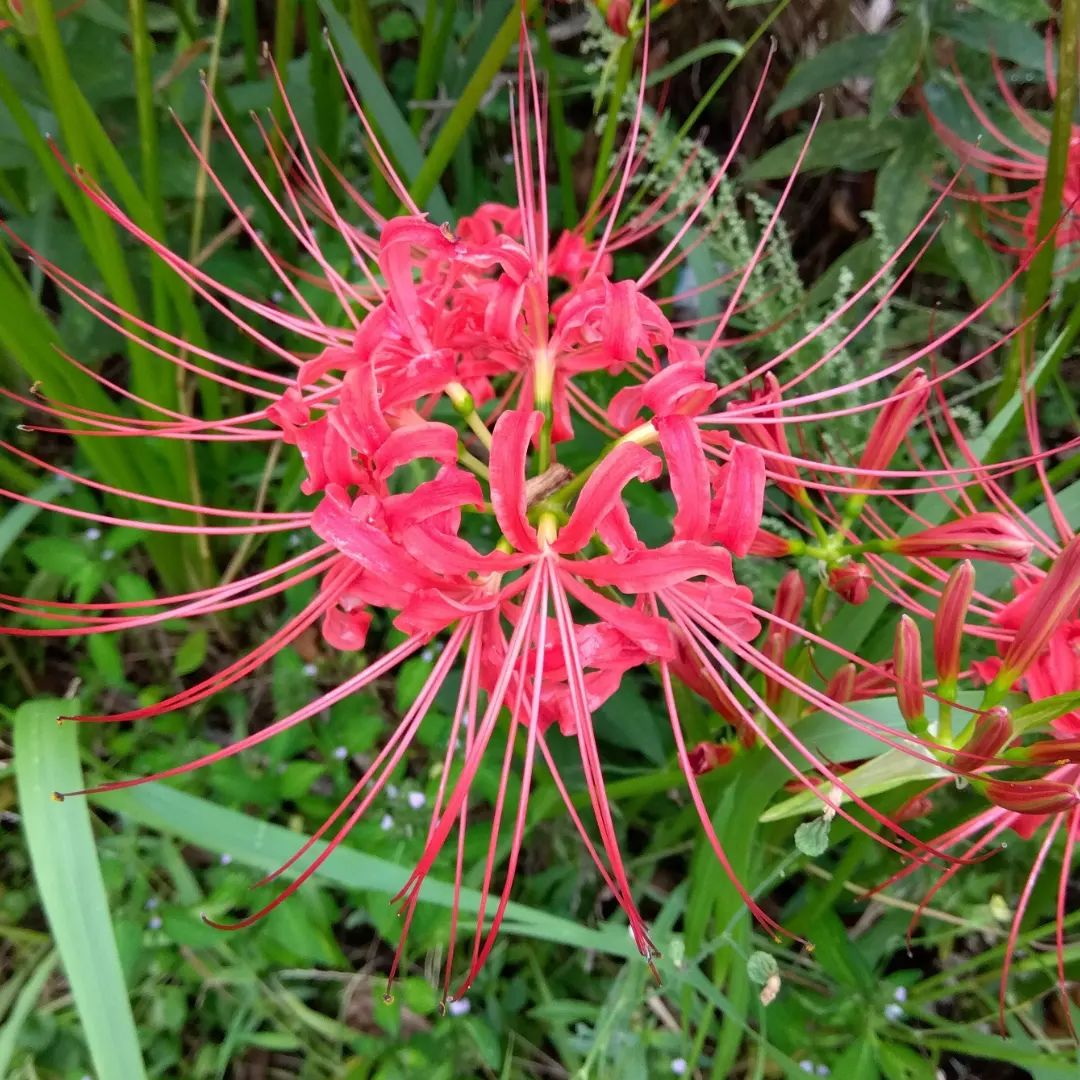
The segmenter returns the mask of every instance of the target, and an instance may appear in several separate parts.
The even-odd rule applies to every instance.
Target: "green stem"
[[[538,0],[525,0],[523,5],[514,4],[489,45],[475,71],[464,88],[457,102],[442,126],[410,188],[410,195],[418,205],[423,205],[434,190],[454,154],[456,148],[511,48],[518,37],[522,16],[529,17]]]
[[[557,78],[555,56],[547,31],[543,14],[535,22],[540,64],[547,73],[549,86],[548,99],[550,115],[550,127],[558,172],[560,200],[563,228],[571,228],[578,222],[578,212],[573,182],[573,163],[566,122],[561,87]]]
[[[1018,390],[1023,360],[1032,354],[1038,335],[1039,319],[1032,317],[1044,304],[1051,291],[1056,248],[1052,234],[1062,213],[1062,200],[1077,98],[1078,58],[1078,40],[1080,36],[1080,0],[1062,0],[1058,40],[1058,83],[1051,128],[1046,170],[1035,241],[1043,244],[1032,260],[1026,274],[1021,321],[1032,320],[1014,340],[1003,377],[991,407],[993,412],[1003,407]]]
[[[622,42],[617,58],[615,76],[609,96],[605,123],[597,153],[594,175],[587,202],[589,209],[596,202],[608,176],[619,119],[619,111],[629,86],[637,40],[631,37]]]

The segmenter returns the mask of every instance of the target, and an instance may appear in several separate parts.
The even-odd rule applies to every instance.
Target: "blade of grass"
[[[46,983],[55,968],[58,958],[55,952],[50,951],[40,962],[19,990],[7,1018],[0,1029],[0,1076],[11,1076],[10,1065],[17,1046],[18,1038],[23,1026],[30,1017]]]
[[[77,724],[56,724],[57,716],[71,711],[72,701],[51,700],[27,701],[14,715],[14,766],[25,833],[38,890],[80,1018],[89,1051],[100,1080],[139,1080],[145,1076],[139,1042],[119,959],[87,806],[76,800],[60,809],[50,797],[55,789],[77,789],[83,784],[78,754]]]
[[[425,162],[421,149],[413,133],[369,57],[357,41],[344,17],[336,10],[331,0],[317,0],[338,51],[343,65],[356,84],[359,99],[401,169],[407,183],[417,176]],[[418,203],[427,207],[435,217],[444,221],[452,221],[453,214],[445,195],[436,183],[432,185],[423,198],[417,198]]]
[[[216,853],[227,853],[233,861],[266,872],[285,862],[306,839],[304,835],[215,804],[158,783],[93,796],[98,805],[144,827],[172,835]],[[507,907],[504,929],[507,933],[561,943],[626,958],[639,955],[622,926],[610,925],[595,929],[512,901]],[[393,895],[407,877],[410,869],[343,845],[314,875],[317,880],[349,890],[362,890]],[[442,908],[453,904],[454,885],[428,877],[421,898]],[[460,893],[460,911],[474,915],[479,910],[480,896],[476,890],[463,888]],[[321,841],[310,849],[313,858],[326,847]]]

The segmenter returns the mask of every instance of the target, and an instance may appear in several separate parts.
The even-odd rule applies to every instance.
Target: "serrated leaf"
[[[201,667],[206,658],[208,637],[206,629],[197,629],[188,635],[175,652],[173,663],[173,671],[176,676],[182,676],[190,673]]]
[[[822,855],[828,849],[830,828],[830,821],[823,816],[801,824],[795,829],[794,840],[796,848],[804,855],[811,858],[816,858]]]
[[[918,15],[911,15],[891,36],[878,64],[872,94],[869,114],[871,125],[876,127],[886,118],[915,77],[919,69],[927,41],[927,27]]]
[[[770,118],[786,110],[801,104],[814,94],[837,85],[849,78],[873,74],[887,46],[890,34],[864,34],[853,36],[826,46],[816,55],[798,64],[794,69],[767,114]]]

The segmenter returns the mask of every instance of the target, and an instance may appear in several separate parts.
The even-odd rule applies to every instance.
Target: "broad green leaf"
[[[919,69],[927,41],[928,34],[926,25],[917,13],[912,13],[891,36],[877,66],[869,113],[871,125],[876,127],[886,118],[915,77]]]
[[[951,262],[977,302],[986,301],[1000,287],[1006,276],[1000,259],[979,232],[971,218],[975,214],[971,209],[954,214],[946,221],[940,233]]]
[[[931,196],[931,179],[936,161],[940,153],[940,142],[928,124],[912,124],[908,135],[880,169],[875,182],[874,209],[891,244],[898,245],[908,236],[917,223]]]
[[[88,550],[76,540],[65,537],[42,537],[26,543],[22,549],[29,559],[40,569],[69,578],[78,572],[88,559]]]
[[[1050,8],[1044,0],[970,0],[972,6],[1012,22],[1034,21],[1049,18],[1051,14]]]
[[[77,724],[57,724],[57,718],[78,710],[73,701],[55,699],[26,702],[14,716],[14,761],[23,825],[38,890],[73,997],[97,1075],[105,1080],[139,1080],[145,1076],[138,1038],[123,977],[87,806],[76,798],[59,807],[51,798],[55,790],[76,790],[84,786],[78,756]]]
[[[1045,47],[1041,35],[1029,28],[1014,21],[999,19],[983,11],[973,10],[954,10],[947,13],[943,21],[937,24],[937,29],[972,49],[1016,63],[1041,74],[1045,64]]]
[[[0,521],[0,559],[6,553],[41,510],[38,506],[27,503],[20,503],[13,506]],[[57,479],[46,483],[32,492],[33,499],[47,502],[52,500],[66,488],[68,482]]]
[[[206,630],[201,628],[194,631],[187,636],[177,649],[173,661],[173,671],[175,675],[182,676],[190,673],[201,667],[206,657],[208,637]]]
[[[786,110],[801,104],[813,95],[853,77],[873,75],[890,39],[887,34],[860,34],[828,45],[815,55],[796,66],[769,110],[768,117],[773,117]]]
[[[1011,716],[1015,733],[1020,734],[1033,728],[1042,727],[1068,712],[1080,709],[1080,690],[1048,697],[1025,705],[1011,712]]]
[[[209,851],[229,854],[234,863],[263,871],[274,870],[294,854],[307,838],[303,835],[157,783],[92,796],[97,803],[139,825],[196,844]],[[504,930],[508,933],[590,949],[625,958],[638,956],[624,926],[612,925],[595,929],[512,901],[507,907]],[[405,881],[411,869],[342,845],[318,870],[314,880],[349,890],[394,894]],[[449,908],[455,899],[453,884],[429,878],[423,887],[422,900]],[[460,911],[474,915],[479,909],[479,892],[465,888],[460,892]],[[310,849],[313,857],[323,850],[326,844],[317,843]]]
[[[818,125],[802,165],[803,171],[834,168],[869,169],[902,143],[909,129],[909,125],[897,119],[887,119],[875,127],[865,117],[851,117],[826,121]],[[745,176],[753,180],[770,179],[789,175],[806,140],[805,133],[790,138],[768,151],[749,167]]]
[[[899,750],[890,749],[843,775],[844,784],[858,795],[868,798],[914,780],[929,780],[949,775],[948,770],[913,757]],[[833,784],[824,784],[814,792],[804,791],[769,809],[760,819],[764,822],[776,821],[787,817],[820,811],[823,796],[841,804],[850,799],[843,791],[833,789]]]

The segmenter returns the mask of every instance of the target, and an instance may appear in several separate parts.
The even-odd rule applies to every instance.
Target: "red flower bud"
[[[868,438],[867,443],[859,462],[859,470],[881,471],[887,467],[919,414],[923,411],[930,394],[930,388],[925,372],[915,369],[907,375],[896,388],[894,395],[880,411]],[[876,487],[882,478],[872,475],[858,475],[855,480],[855,488],[864,489]]]
[[[597,0],[597,6],[603,16],[609,28],[615,33],[625,37],[629,35],[629,18],[632,6],[631,0]]]
[[[730,745],[712,742],[702,742],[689,750],[688,755],[689,762],[692,772],[696,775],[701,775],[728,764],[734,759],[734,750]]]
[[[987,798],[996,805],[1013,812],[1025,814],[1048,814],[1068,811],[1080,802],[1080,797],[1075,786],[1062,782],[1046,780],[1024,781],[1007,781],[991,780],[986,783],[985,791]]]
[[[1026,614],[1004,656],[1002,673],[999,677],[1010,685],[1025,671],[1044,650],[1061,624],[1072,615],[1080,601],[1080,536],[1073,539],[1055,560],[1028,607]]]
[[[858,605],[865,603],[869,596],[872,580],[872,573],[865,563],[849,560],[830,568],[828,575],[828,584],[830,589],[848,603]]]
[[[1009,740],[1013,735],[1010,715],[1008,710],[999,706],[987,710],[980,715],[976,721],[973,733],[960,751],[953,756],[953,765],[962,772],[971,772],[986,764]]]
[[[1080,764],[1080,740],[1045,740],[1030,745],[1024,748],[1025,752],[1025,759],[1032,764],[1060,766],[1074,764]]]
[[[949,682],[954,682],[959,672],[961,647],[965,622],[974,587],[974,570],[971,561],[965,561],[955,567],[944,588],[934,620],[933,641],[935,666],[940,679]]]
[[[908,556],[916,557],[965,559],[975,558],[1004,563],[1024,562],[1029,556],[1033,546],[1029,537],[1005,515],[992,512],[979,512],[940,526],[933,527],[911,535],[898,537],[889,545],[889,550]]]
[[[805,601],[806,593],[805,585],[801,575],[798,570],[791,570],[782,579],[777,589],[773,607],[774,614],[779,618],[789,623],[796,623],[799,618]],[[776,629],[785,629],[780,626]]]
[[[853,663],[845,663],[836,672],[827,684],[825,693],[832,701],[843,704],[853,700],[855,691],[856,670]]]
[[[909,725],[921,726],[924,719],[924,700],[922,674],[921,637],[917,624],[906,614],[901,616],[896,632],[894,648],[894,659],[897,682],[897,700],[902,715]]]
[[[749,548],[749,554],[769,558],[780,558],[789,555],[792,549],[792,544],[790,540],[772,533],[759,527]]]

